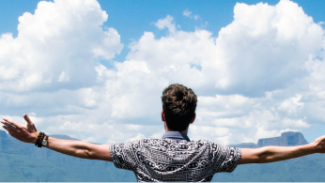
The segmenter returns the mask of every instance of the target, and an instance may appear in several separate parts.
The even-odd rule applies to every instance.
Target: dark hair
[[[164,90],[162,94],[162,100],[163,108],[168,129],[170,130],[177,131],[184,131],[189,125],[191,121],[195,116],[195,111],[197,103],[197,97],[193,91],[192,90],[192,89],[186,87],[180,84],[173,84],[164,89]]]

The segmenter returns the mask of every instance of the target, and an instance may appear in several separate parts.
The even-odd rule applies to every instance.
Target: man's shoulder
[[[137,139],[129,141],[127,141],[123,143],[115,143],[118,144],[150,144],[165,143],[169,143],[167,144],[174,143],[188,144],[192,144],[211,145],[221,145],[221,144],[205,139],[193,140],[189,141],[185,140],[177,140],[169,138],[161,139],[154,137],[144,137],[146,138]]]
[[[152,137],[147,137],[141,139],[130,141],[126,143],[128,147],[139,148],[154,148],[175,149],[180,149],[184,148],[189,149],[210,149],[215,148],[220,145],[218,144],[205,139],[195,140],[191,141],[170,139],[171,138],[160,139]]]
[[[114,144],[111,145],[112,154],[136,154],[136,156],[140,155],[143,153],[152,153],[156,154],[173,155],[177,155],[184,156],[186,153],[187,155],[194,154],[201,154],[206,157],[207,153],[215,153],[219,154],[224,152],[228,152],[229,147],[222,145],[209,141],[210,140],[202,139],[193,141],[181,140],[169,139],[171,138],[160,139],[152,137],[148,137],[144,138],[130,141],[124,143]]]
[[[205,139],[195,140],[188,141],[186,140],[177,140],[169,138],[161,139],[153,137],[144,137],[146,138],[138,139],[135,140],[124,142],[129,144],[144,143],[156,143],[160,142],[177,143],[181,143],[198,144],[196,143],[203,144],[218,144],[216,143]]]

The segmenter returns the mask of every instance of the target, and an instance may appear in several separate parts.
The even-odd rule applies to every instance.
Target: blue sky
[[[41,130],[54,134],[63,133],[83,140],[106,143],[117,142],[150,136],[160,137],[163,133],[163,127],[159,117],[161,107],[159,97],[163,88],[172,83],[182,83],[194,89],[199,97],[198,118],[191,128],[190,134],[194,139],[205,138],[222,143],[256,142],[257,139],[275,136],[284,131],[291,130],[303,132],[309,142],[324,133],[325,92],[324,34],[325,1],[219,1],[106,1],[102,0],[41,2],[13,0],[0,2],[0,53],[0,100],[2,104],[0,114],[21,122],[21,113],[29,113]]]

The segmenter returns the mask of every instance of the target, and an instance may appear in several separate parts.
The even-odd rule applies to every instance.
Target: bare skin
[[[81,158],[90,159],[95,159],[99,160],[112,161],[112,158],[109,149],[109,145],[105,144],[103,145],[99,145],[81,141],[56,139],[50,136],[48,140],[48,144],[46,147],[55,151],[68,155]],[[14,122],[4,118],[1,122],[3,124],[3,128],[8,131],[10,135],[19,140],[26,143],[35,143],[37,139],[38,135],[37,129],[34,124],[25,113],[24,118],[27,123],[26,127]]]
[[[242,155],[239,164],[258,163],[266,163],[280,161],[299,157],[311,154],[318,153],[325,153],[325,135],[317,139],[313,142],[309,144],[304,145],[287,147],[273,146],[269,146],[258,148],[253,149],[245,148],[241,149],[242,151]],[[88,159],[95,159],[99,160],[112,161],[112,159],[109,148],[108,144],[102,145],[92,144],[87,142],[70,140],[63,140],[49,137],[48,141],[48,145],[46,147],[55,151],[72,156]],[[37,139],[38,132],[33,122],[29,118],[25,113],[24,118],[27,123],[27,127],[4,118],[1,122],[5,130],[7,130],[10,135],[19,140],[26,143],[35,143]],[[165,119],[164,113],[162,110],[161,114],[161,118],[164,123],[165,131],[170,131],[167,126]],[[195,117],[194,117],[190,124],[194,123]],[[187,134],[188,128],[183,132]]]

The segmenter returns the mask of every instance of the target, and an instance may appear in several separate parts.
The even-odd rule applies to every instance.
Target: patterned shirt
[[[167,132],[162,139],[147,138],[126,143],[116,144],[112,144],[110,147],[110,151],[115,167],[133,171],[135,174],[138,182],[164,182],[189,181],[200,182],[211,181],[214,174],[218,172],[232,172],[236,167],[241,157],[241,153],[240,149],[231,147],[224,146],[204,140],[194,141],[190,141],[186,134],[179,132]]]

